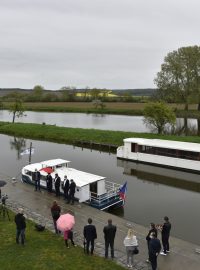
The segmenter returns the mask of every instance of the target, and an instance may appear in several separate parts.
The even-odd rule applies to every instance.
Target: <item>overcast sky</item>
[[[200,0],[0,0],[0,88],[16,87],[25,88],[32,88],[36,85],[42,85],[46,89],[58,89],[63,86],[90,87],[95,87],[115,89],[130,88],[150,88],[155,86],[153,81],[167,53],[184,46],[200,45]]]

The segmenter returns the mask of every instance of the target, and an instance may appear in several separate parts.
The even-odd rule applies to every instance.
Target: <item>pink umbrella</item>
[[[74,216],[73,216],[70,214],[64,214],[60,216],[56,222],[57,225],[57,229],[63,232],[68,230],[72,229],[75,223],[75,221]]]

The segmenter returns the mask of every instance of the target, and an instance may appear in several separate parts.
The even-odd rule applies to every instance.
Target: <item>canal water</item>
[[[175,171],[148,166],[140,165],[130,162],[123,162],[117,159],[115,154],[111,154],[88,149],[84,149],[67,145],[32,140],[35,151],[32,157],[32,163],[49,159],[60,158],[66,159],[71,161],[71,167],[99,175],[105,176],[109,180],[122,184],[127,180],[128,188],[126,203],[123,209],[113,212],[113,214],[120,215],[125,219],[146,226],[151,222],[162,223],[165,215],[169,216],[172,223],[172,235],[200,245],[200,237],[199,233],[200,223],[199,207],[200,203],[200,177],[197,175],[182,173]],[[21,172],[21,168],[28,163],[28,155],[21,156],[19,153],[30,145],[30,140],[26,140],[4,135],[0,135],[1,150],[0,153],[0,174],[11,179],[13,177],[20,178]]]
[[[137,116],[115,115],[108,115],[77,113],[68,113],[36,112],[28,111],[24,117],[16,118],[15,122],[34,123],[42,124],[43,123],[53,125],[62,126],[66,127],[95,129],[108,130],[128,131],[137,132],[150,132],[151,130],[144,124],[142,116]],[[12,122],[12,115],[6,110],[0,110],[0,121],[5,121]],[[188,119],[187,123],[188,129],[197,130],[197,119]],[[179,130],[183,127],[184,123],[183,118],[177,118],[176,126]]]

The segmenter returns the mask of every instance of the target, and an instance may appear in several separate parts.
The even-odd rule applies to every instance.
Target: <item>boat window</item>
[[[58,164],[57,166],[56,164],[56,168],[61,168],[62,166],[62,164]]]
[[[138,144],[134,143],[131,143],[131,152],[136,152],[136,145]]]
[[[180,150],[175,149],[163,148],[158,147],[146,146],[143,145],[142,147],[139,147],[138,151],[142,153],[150,154],[155,155],[166,156],[170,157],[183,159],[196,160],[200,160],[200,153],[196,152]]]
[[[41,175],[41,178],[40,179],[45,181],[46,180],[46,176],[45,175]]]
[[[97,197],[97,182],[93,182],[95,183],[90,183],[90,189],[91,195],[95,197],[96,195]]]
[[[25,170],[25,174],[32,176],[32,172],[28,170]]]

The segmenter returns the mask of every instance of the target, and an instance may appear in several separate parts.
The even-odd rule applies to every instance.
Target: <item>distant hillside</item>
[[[13,88],[0,88],[0,97],[5,96],[14,92],[25,94],[32,93],[33,90],[31,89]],[[48,92],[53,92],[50,90],[43,90],[47,93]]]
[[[151,96],[155,93],[156,89],[150,88],[146,88],[144,89],[112,89],[110,90],[114,92],[114,94],[119,95],[125,95],[123,94],[129,93],[130,95],[139,96]],[[12,93],[12,92],[16,92],[24,94],[32,93],[33,90],[31,89],[13,88],[0,88],[0,97],[2,97]],[[60,90],[44,90],[45,93],[54,93],[59,94]],[[76,92],[83,92],[86,90],[84,89],[75,89]]]
[[[123,95],[126,93],[128,93],[135,96],[151,96],[155,93],[156,89],[154,88],[147,88],[143,89],[113,89],[112,91],[116,93],[114,94]]]

